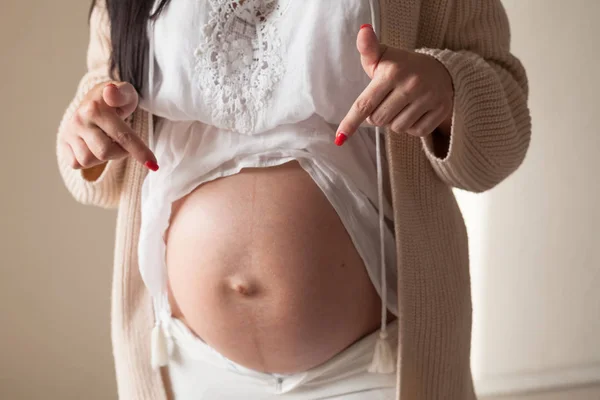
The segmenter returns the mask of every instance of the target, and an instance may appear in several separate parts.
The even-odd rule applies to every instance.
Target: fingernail
[[[108,87],[112,87],[116,89],[118,89],[117,85],[113,83],[109,83],[105,86]]]
[[[372,30],[373,30],[373,28],[371,24],[364,24],[362,25],[361,25],[360,29],[362,30],[363,28],[367,28],[367,27]]]
[[[150,170],[155,172],[158,171],[159,167],[157,163],[153,161],[147,161],[144,165]]]
[[[344,132],[339,132],[336,137],[335,139],[335,143],[337,146],[341,146],[345,143],[348,138],[347,134],[343,133]]]

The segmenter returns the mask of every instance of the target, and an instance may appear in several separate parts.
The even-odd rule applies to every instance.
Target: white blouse
[[[156,115],[175,121],[200,121],[208,125],[245,134],[256,134],[270,130],[280,125],[299,123],[318,113],[325,121],[335,124],[340,122],[358,96],[370,81],[362,68],[356,46],[356,35],[362,23],[371,23],[372,17],[369,2],[365,0],[173,0],[155,22],[153,38],[155,65],[154,82],[152,87],[153,99],[148,98],[148,92],[143,96]]]
[[[362,68],[356,45],[356,36],[362,23],[377,25],[378,10],[374,1],[356,0],[173,0],[150,27],[149,75],[147,89],[142,95],[141,107],[163,119],[155,126],[150,143],[161,167],[158,172],[147,174],[142,191],[142,224],[139,243],[139,263],[142,276],[154,299],[157,327],[171,315],[167,297],[164,233],[168,227],[172,203],[206,182],[234,174],[247,167],[269,167],[296,160],[322,190],[340,217],[365,264],[370,278],[390,311],[397,315],[396,258],[393,232],[378,221],[378,171],[374,129],[363,128],[340,149],[333,143],[337,126],[370,80]],[[391,205],[382,198],[383,214],[393,220]],[[380,227],[385,246],[384,261],[380,255]],[[382,260],[386,266],[386,288],[382,288]],[[382,330],[386,324],[382,315]]]

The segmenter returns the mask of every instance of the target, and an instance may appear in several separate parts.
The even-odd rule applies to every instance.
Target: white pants
[[[376,332],[358,341],[325,363],[306,372],[289,375],[269,374],[248,369],[229,360],[198,338],[180,320],[172,319],[167,328],[171,355],[168,367],[172,390],[176,400],[273,400],[277,399],[298,400],[334,399],[343,400],[394,400],[396,392],[396,374],[374,374],[366,371],[372,360],[374,347],[378,336]],[[395,344],[397,340],[398,325],[395,320],[388,329],[390,343]]]

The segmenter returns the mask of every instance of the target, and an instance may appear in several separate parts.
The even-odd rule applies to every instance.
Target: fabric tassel
[[[387,333],[381,330],[380,335],[377,341],[375,348],[373,360],[368,370],[371,373],[387,374],[395,372],[395,362],[393,353],[390,345],[387,339]]]
[[[168,364],[169,354],[168,356],[167,342],[165,334],[161,323],[160,322],[155,325],[152,332],[151,343],[151,363],[153,368],[156,369],[166,366]]]

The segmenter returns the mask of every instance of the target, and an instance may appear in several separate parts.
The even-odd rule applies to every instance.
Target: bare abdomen
[[[264,169],[246,169],[239,174],[202,185],[186,197],[175,203],[167,243],[167,260],[174,315],[182,319],[202,339],[229,359],[248,368],[265,372],[288,373],[304,371],[323,363],[363,336],[378,328],[381,302],[367,274],[364,266],[337,214],[316,184],[297,163],[293,162],[279,167]]]

